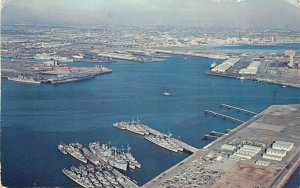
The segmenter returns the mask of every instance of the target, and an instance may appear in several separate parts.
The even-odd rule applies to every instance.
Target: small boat
[[[283,89],[284,88],[288,87],[286,85],[282,85]]]
[[[168,96],[172,96],[172,94],[168,92],[165,92],[161,94],[164,94],[162,95]]]

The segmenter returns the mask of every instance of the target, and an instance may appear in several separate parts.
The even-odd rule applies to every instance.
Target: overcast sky
[[[297,0],[201,0],[8,0],[2,11],[2,23],[21,23],[25,22],[57,24],[91,24],[132,25],[166,25],[218,27],[248,27],[289,28],[300,29],[300,2],[298,5]]]

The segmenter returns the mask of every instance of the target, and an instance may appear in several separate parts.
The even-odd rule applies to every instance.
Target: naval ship
[[[84,163],[87,163],[87,159],[84,156],[81,151],[82,145],[78,143],[73,143],[66,145],[61,145],[64,146],[64,150],[72,156],[78,160]]]
[[[40,81],[39,81],[31,77],[28,77],[21,75],[17,77],[9,77],[6,79],[13,81],[26,83],[35,84],[39,84],[42,82]]]
[[[82,165],[77,168],[73,166],[72,166],[70,170],[66,169],[62,169],[62,173],[75,182],[79,185],[85,188],[103,187],[108,188],[122,188],[124,187],[120,184],[125,180],[121,177],[120,177],[113,172],[113,169],[106,164],[101,164],[103,165],[97,166],[95,167],[91,165],[83,166]]]
[[[69,153],[66,151],[66,145],[64,143],[60,143],[58,146],[58,150],[62,153],[66,155],[67,154]]]
[[[92,142],[88,145],[93,154],[100,158],[103,161],[107,163],[116,168],[126,171],[128,167],[132,169],[139,168],[141,168],[141,164],[134,158],[130,151],[130,147],[126,153],[115,147],[110,147],[105,144],[101,144],[99,143],[101,142],[97,141],[96,142]]]
[[[127,151],[126,153],[123,151],[121,156],[128,162],[129,168],[134,169],[136,169],[136,167],[139,168],[141,168],[141,163],[138,162],[134,157],[131,152],[131,148],[128,144],[127,146]]]
[[[151,134],[144,137],[144,138],[149,141],[153,143],[170,151],[176,152],[183,151],[183,148],[176,143],[171,137],[171,135],[163,135],[165,134],[159,135],[155,135]]]
[[[128,166],[128,163],[116,153],[115,149],[112,148],[107,146],[106,144],[101,144],[97,141],[89,144],[89,147],[93,154],[97,156],[103,161],[118,169],[126,171]]]
[[[131,120],[133,121],[124,122],[126,121],[118,122],[114,123],[113,126],[120,129],[127,130],[134,133],[141,135],[149,135],[149,131],[147,126],[143,125],[138,119],[137,121]]]

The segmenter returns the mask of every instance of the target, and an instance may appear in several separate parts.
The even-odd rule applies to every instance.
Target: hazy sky
[[[17,23],[27,22],[57,24],[85,24],[138,25],[172,25],[193,26],[250,27],[295,28],[300,30],[300,2],[298,5],[297,0],[201,0],[8,0],[2,11],[2,22]]]

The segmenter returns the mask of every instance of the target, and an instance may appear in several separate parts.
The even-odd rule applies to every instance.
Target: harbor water
[[[101,75],[86,81],[57,85],[31,85],[2,80],[1,144],[2,180],[4,185],[11,187],[30,187],[34,186],[61,187],[71,187],[75,185],[61,173],[61,169],[70,167],[81,163],[60,153],[57,149],[57,145],[62,141],[66,143],[78,142],[87,147],[89,142],[97,140],[124,148],[129,144],[136,159],[142,163],[142,169],[126,171],[127,175],[142,185],[173,165],[187,157],[187,153],[176,153],[165,150],[147,141],[141,136],[114,128],[112,124],[117,121],[126,121],[137,118],[150,127],[165,133],[170,132],[176,138],[198,148],[204,147],[210,142],[202,140],[203,136],[211,131],[223,132],[227,129],[235,128],[239,124],[213,117],[204,114],[204,110],[210,110],[231,116],[244,121],[249,119],[253,116],[239,112],[218,107],[221,102],[256,112],[260,112],[272,105],[283,104],[300,103],[300,89],[288,87],[284,88],[274,84],[257,83],[253,81],[231,79],[205,75],[213,60],[205,58],[198,58],[178,56],[171,56],[165,62],[149,63],[137,63],[121,61],[102,65],[112,69],[112,74]],[[300,175],[298,170],[286,187],[297,187],[300,183]],[[80,62],[70,64],[74,66],[94,66],[98,64]],[[170,92],[173,96],[163,96],[163,92]]]

